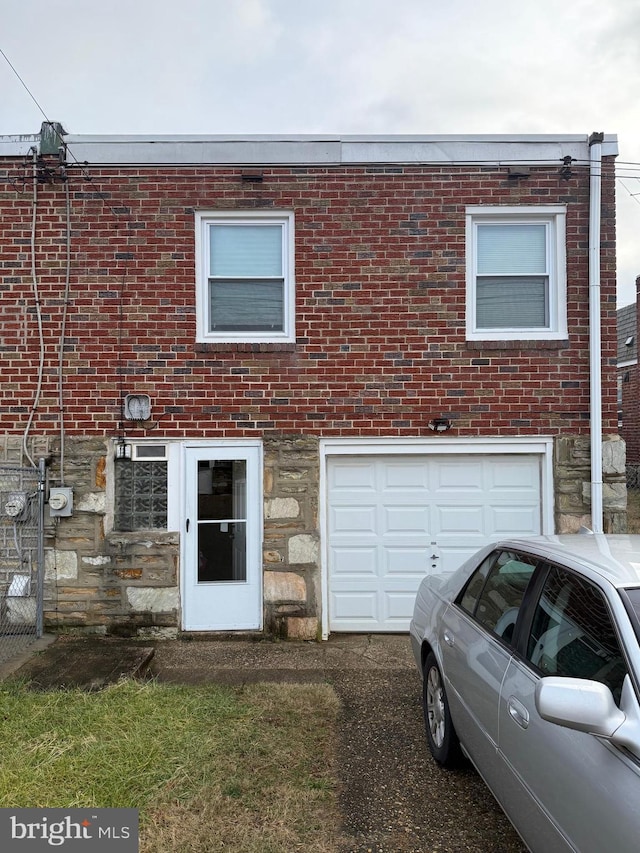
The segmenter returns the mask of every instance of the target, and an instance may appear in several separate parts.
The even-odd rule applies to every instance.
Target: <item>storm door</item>
[[[183,531],[184,539],[182,585],[183,626],[185,630],[247,630],[260,628],[262,623],[261,536],[260,449],[256,447],[209,446],[185,448],[185,511]]]

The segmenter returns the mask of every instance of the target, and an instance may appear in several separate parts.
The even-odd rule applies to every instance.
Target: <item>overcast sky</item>
[[[81,134],[358,133],[367,134],[588,133],[599,131],[618,135],[618,304],[623,305],[635,300],[635,278],[640,272],[640,112],[638,105],[640,70],[640,2],[634,0],[372,0],[89,0],[0,0],[0,45],[50,120],[60,121],[68,132]],[[4,59],[0,55],[0,134],[38,133],[43,116]]]

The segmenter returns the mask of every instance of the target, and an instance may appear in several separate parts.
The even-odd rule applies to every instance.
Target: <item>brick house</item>
[[[615,136],[350,137],[99,137],[66,135],[60,126],[46,124],[40,134],[0,138],[3,380],[0,395],[0,450],[4,463],[22,465],[47,459],[45,623],[110,631],[254,631],[309,640],[336,631],[406,631],[415,590],[424,572],[454,569],[484,542],[507,533],[572,532],[591,522],[594,494],[607,531],[625,529],[624,443],[617,436],[614,176]],[[600,293],[601,405],[592,406],[589,292],[594,280]],[[592,441],[604,470],[589,460]],[[591,245],[599,263],[588,266]]]
[[[618,349],[617,356],[618,378],[618,411],[619,431],[626,445],[626,455],[629,483],[640,484],[640,384],[638,372],[638,347],[637,340],[638,320],[637,315],[638,305],[637,301],[619,309],[617,315]],[[636,288],[640,287],[640,276],[636,281]]]

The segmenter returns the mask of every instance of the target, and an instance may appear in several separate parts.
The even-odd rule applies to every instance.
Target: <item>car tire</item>
[[[427,741],[431,754],[439,764],[449,767],[457,766],[462,758],[462,751],[450,715],[448,701],[441,672],[434,655],[431,651],[426,657],[423,668],[423,710]]]

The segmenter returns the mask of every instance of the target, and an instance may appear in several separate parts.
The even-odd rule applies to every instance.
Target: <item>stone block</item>
[[[263,552],[263,559],[265,563],[275,564],[276,563],[282,563],[284,560],[283,556],[278,551],[272,550],[268,550]]]
[[[82,556],[81,562],[86,565],[99,567],[109,565],[111,562],[111,557],[107,556],[98,556],[92,557]]]
[[[126,591],[129,604],[132,609],[139,612],[164,613],[177,610],[179,605],[178,588],[154,587],[127,587]]]
[[[573,534],[578,533],[581,527],[590,528],[592,523],[590,514],[585,514],[581,515],[559,515],[557,520],[558,534]]]
[[[603,473],[610,475],[618,474],[625,475],[626,471],[626,446],[624,441],[618,436],[610,436],[603,444]]]
[[[306,602],[307,596],[306,584],[304,579],[299,575],[292,572],[280,572],[266,571],[264,577],[264,599],[266,603],[282,602],[286,601],[291,602]]]
[[[627,492],[626,483],[603,483],[603,509],[615,512],[624,512],[627,507]]]
[[[74,503],[74,510],[77,511],[105,514],[106,510],[106,496],[104,492],[97,493],[93,492],[85,494],[81,497],[76,499]]]
[[[76,551],[66,551],[55,549],[45,549],[45,580],[69,580],[78,578],[78,560]]]
[[[300,504],[295,498],[275,498],[270,500],[265,500],[265,519],[285,519],[298,518],[300,514]]]
[[[317,563],[318,559],[318,543],[316,537],[308,534],[299,534],[290,538],[288,544],[288,562],[293,565],[298,564],[304,564]]]
[[[286,618],[287,632],[287,639],[293,640],[314,641],[318,638],[318,619],[315,617],[295,617],[291,616]]]

